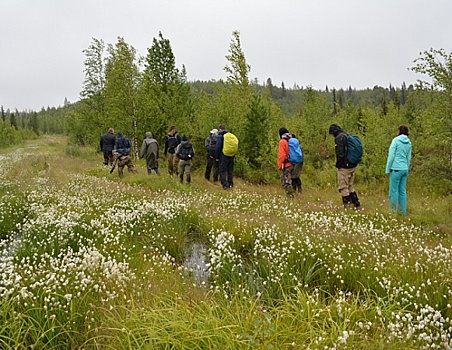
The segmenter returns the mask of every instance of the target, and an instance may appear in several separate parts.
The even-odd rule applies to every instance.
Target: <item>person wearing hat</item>
[[[209,136],[205,140],[205,146],[207,157],[207,162],[205,172],[205,176],[206,180],[210,181],[210,176],[213,167],[213,181],[214,183],[218,182],[219,176],[219,163],[216,158],[215,155],[216,146],[218,134],[218,129],[212,129]]]

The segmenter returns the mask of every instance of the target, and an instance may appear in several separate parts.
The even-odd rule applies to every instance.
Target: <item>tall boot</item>
[[[355,208],[359,208],[360,206],[359,198],[358,197],[356,192],[352,192],[351,194],[350,192],[350,196],[352,203],[353,203]]]
[[[302,188],[301,179],[299,178],[292,178],[292,186],[294,191],[300,193],[302,192]]]
[[[180,173],[179,177],[180,179],[181,184],[183,181],[183,175],[184,174]]]
[[[190,183],[191,181],[191,175],[187,175],[187,183]]]
[[[342,196],[342,201],[345,209],[349,208],[352,204],[352,200],[350,195],[346,196]]]

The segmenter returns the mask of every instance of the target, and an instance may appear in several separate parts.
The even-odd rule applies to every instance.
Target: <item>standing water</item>
[[[206,263],[206,258],[207,250],[204,244],[195,242],[189,245],[186,251],[186,258],[183,265],[189,276],[191,276],[197,283],[202,284],[207,283],[210,273],[208,270],[208,267]]]

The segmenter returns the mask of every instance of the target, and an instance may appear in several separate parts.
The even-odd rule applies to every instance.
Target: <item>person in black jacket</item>
[[[338,189],[342,196],[342,201],[345,208],[346,208],[352,205],[357,209],[361,206],[356,192],[353,185],[355,176],[355,169],[357,164],[349,162],[347,158],[347,138],[348,134],[339,126],[336,123],[329,126],[329,134],[335,137],[335,145],[336,163],[338,183]]]
[[[215,156],[217,139],[218,135],[218,129],[212,129],[209,136],[205,140],[205,146],[207,157],[207,162],[204,176],[206,180],[210,181],[210,177],[213,167],[213,183],[218,182],[219,176],[219,160],[218,162]]]
[[[174,172],[177,176],[179,172],[178,170],[179,158],[175,155],[175,151],[177,147],[181,142],[181,138],[178,133],[175,126],[171,126],[168,134],[166,135],[164,149],[164,154],[167,159],[168,163],[168,171],[171,176]]]
[[[112,166],[113,164],[113,151],[115,147],[116,139],[114,135],[114,130],[113,128],[109,128],[107,132],[101,136],[100,141],[100,149],[103,153],[104,159],[103,165],[108,165]]]

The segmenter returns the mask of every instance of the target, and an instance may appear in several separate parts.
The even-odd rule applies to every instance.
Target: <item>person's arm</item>
[[[337,163],[336,161],[336,166],[338,167],[342,167],[346,165],[347,163],[347,136],[345,133],[341,133],[335,138],[336,148],[335,146],[336,157]]]
[[[219,160],[222,151],[223,145],[223,135],[218,135],[217,137],[217,141],[216,145],[215,154],[216,159]]]
[[[395,149],[396,151],[395,139],[393,139],[390,146],[388,151],[388,155],[385,172],[387,174],[389,174],[395,157]]]
[[[142,158],[143,158],[146,153],[146,142],[147,141],[143,140],[139,154],[139,157]]]
[[[165,139],[164,150],[164,154],[166,157],[168,150],[168,137],[167,135]]]
[[[410,147],[407,155],[407,169],[409,172],[410,168],[410,165],[412,153],[412,147],[410,143]]]
[[[284,168],[285,163],[288,157],[289,151],[288,147],[288,143],[286,139],[280,139],[278,147],[278,154],[277,165],[279,170],[283,170]]]

